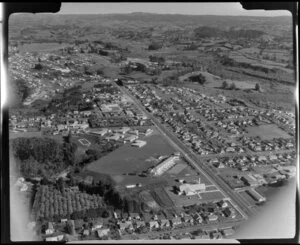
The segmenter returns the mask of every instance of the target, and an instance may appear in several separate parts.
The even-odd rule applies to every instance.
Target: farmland
[[[44,219],[51,220],[70,216],[74,212],[86,211],[90,209],[96,209],[104,206],[102,199],[99,195],[91,195],[67,188],[64,189],[64,193],[52,186],[40,186],[37,191],[34,202],[33,207],[33,215],[38,219]]]

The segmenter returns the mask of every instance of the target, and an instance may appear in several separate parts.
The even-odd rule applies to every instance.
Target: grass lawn
[[[252,137],[259,136],[260,136],[262,140],[270,140],[270,139],[283,137],[284,138],[290,138],[290,135],[276,126],[275,124],[265,124],[267,125],[262,125],[255,127],[247,127],[248,135],[249,136],[254,136]]]
[[[29,138],[32,137],[41,137],[42,135],[41,131],[37,132],[15,132],[9,131],[9,139],[13,139],[23,137]]]
[[[225,196],[219,191],[213,191],[209,192],[205,192],[200,194],[200,196],[203,198],[200,200],[205,201],[212,201],[219,200],[225,198]]]
[[[249,205],[250,206],[254,206],[256,205],[256,201],[248,194],[244,191],[240,191],[242,192],[239,192],[239,196],[240,194],[244,200],[245,199]]]
[[[111,153],[101,158],[87,166],[87,170],[98,173],[105,173],[113,175],[121,175],[125,173],[130,173],[136,171],[141,171],[145,170],[150,167],[153,166],[153,162],[146,161],[150,156],[157,157],[163,155],[169,155],[175,152],[175,150],[163,137],[158,134],[153,133],[152,135],[145,138],[147,142],[145,146],[141,148],[133,147],[129,144],[126,144],[120,147]]]
[[[50,42],[48,43],[44,42],[42,43],[35,43],[25,44],[21,46],[20,51],[23,52],[35,52],[33,51],[44,52],[54,51],[64,47],[68,45],[69,44],[60,44],[56,42]]]

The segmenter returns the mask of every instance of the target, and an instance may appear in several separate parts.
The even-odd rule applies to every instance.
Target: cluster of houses
[[[38,97],[44,99],[48,99],[57,92],[58,92],[71,87],[78,82],[84,82],[87,77],[91,78],[90,76],[83,73],[79,73],[78,70],[84,65],[91,65],[91,61],[73,58],[71,62],[68,55],[58,55],[46,53],[41,54],[37,57],[29,52],[24,53],[15,53],[9,57],[10,66],[9,66],[13,79],[24,79],[27,85],[32,91],[24,103],[25,104],[29,104]],[[40,64],[46,68],[41,71],[36,69],[33,69],[36,64]],[[76,74],[76,80],[69,79]],[[94,76],[93,79],[99,79],[99,76]],[[54,85],[56,89],[52,89]]]
[[[37,116],[27,117],[12,115],[10,117],[10,125],[12,129],[23,129],[27,131],[33,128],[37,129],[37,131],[42,130],[42,131],[47,130],[51,130],[53,135],[56,135],[65,132],[69,132],[76,133],[85,132],[89,127],[87,116],[92,112],[80,111],[82,112],[76,111],[69,111],[63,116],[65,117],[60,117],[55,114],[51,114],[50,116]]]
[[[114,217],[118,220],[117,223],[119,228],[120,234],[124,235],[125,234],[134,232],[143,233],[154,231],[168,230],[182,228],[182,227],[199,225],[205,223],[218,222],[220,217],[233,219],[237,216],[236,210],[229,205],[227,201],[222,200],[207,206],[204,212],[198,212],[194,211],[190,212],[181,212],[177,213],[173,212],[163,212],[158,214],[142,213],[143,214],[135,213],[130,213],[130,216],[126,213],[114,212]]]
[[[208,162],[217,168],[221,169],[224,168],[233,168],[238,169],[242,171],[247,171],[252,168],[257,166],[281,164],[281,165],[291,163],[291,160],[295,158],[293,153],[276,153],[278,154],[262,155],[247,155],[231,157],[212,158]]]
[[[288,150],[293,150],[295,147],[293,138],[275,138],[271,140],[261,140],[260,137],[247,137],[243,136],[241,139],[243,146],[246,146],[253,151],[258,152],[269,151]]]
[[[43,230],[43,237],[45,241],[72,241],[75,237],[76,241],[80,236],[83,239],[89,236],[93,233],[100,239],[109,239],[111,229],[105,225],[103,220],[101,218],[97,218],[90,222],[86,222],[82,219],[73,220],[71,219],[63,219],[59,222],[47,222]],[[31,222],[32,229],[37,224],[32,224],[36,222]]]
[[[217,222],[220,216],[233,219],[236,217],[236,210],[230,206],[227,201],[222,200],[205,207],[206,211],[200,212],[189,212],[189,214],[182,212],[178,214],[170,212],[166,212],[157,214],[143,213],[124,213],[117,210],[113,212],[114,223],[117,225],[116,228],[120,236],[134,233],[146,233],[165,230],[166,231],[179,229],[184,227],[195,226],[205,223],[213,223]],[[102,240],[112,239],[113,231],[107,220],[100,218],[96,218],[88,221],[81,219],[74,220],[70,219],[63,219],[59,222],[47,222],[42,229],[42,236],[45,241],[71,241],[79,238],[85,240],[92,236]],[[235,231],[230,227],[219,230],[219,237],[232,235]],[[199,236],[199,234],[193,237],[200,237],[203,239],[218,238],[211,232],[205,232],[206,236]],[[27,227],[33,230],[36,226],[36,222],[30,222]],[[178,238],[182,239],[186,236],[179,235]]]
[[[200,94],[193,90],[188,88],[174,88],[176,87],[161,88],[167,95],[171,92],[177,94],[172,100],[184,107],[186,110],[179,112],[174,110],[174,106],[170,106],[165,110],[166,106],[162,106],[158,109],[151,104],[155,101],[161,101],[161,97],[152,89],[148,86],[128,86],[128,88],[136,97],[140,99],[146,108],[160,118],[161,122],[169,124],[180,139],[193,149],[196,153],[204,155],[214,153],[240,153],[245,151],[242,146],[234,145],[230,145],[226,147],[219,147],[208,144],[205,139],[210,139],[215,138],[221,142],[221,138],[215,130],[209,130],[204,127],[202,134],[203,138],[198,134],[189,131],[185,124],[195,123],[199,127],[200,119],[196,119],[188,110],[191,106],[197,109],[199,114],[209,121],[212,120],[217,121],[214,125],[225,130],[224,131],[233,136],[242,135],[247,132],[246,128],[251,126],[258,125],[258,123],[271,123],[274,118],[278,118],[277,112],[270,110],[258,110],[242,106],[238,106],[225,108],[213,108],[202,102],[209,99],[212,103],[214,98]],[[266,143],[262,141],[257,141],[243,140],[242,144],[254,151],[264,151],[290,149],[294,147],[293,143],[288,140],[281,139],[281,142],[274,141]],[[290,121],[283,118],[284,122],[289,123]],[[176,118],[180,118],[181,126]],[[167,110],[171,116],[168,117]],[[162,105],[168,104],[163,102]],[[226,98],[221,101],[226,101]]]
[[[138,146],[140,147],[146,145],[142,142],[146,142],[138,139],[140,138],[138,137],[143,137],[151,135],[153,132],[153,128],[133,129],[130,127],[122,127],[120,128],[112,129],[106,128],[102,128],[98,130],[88,130],[87,133],[88,133],[105,137],[106,140],[111,141],[111,140],[116,141],[122,141],[125,143],[132,143],[133,146]]]

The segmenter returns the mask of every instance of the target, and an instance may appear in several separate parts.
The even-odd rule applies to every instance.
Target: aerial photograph
[[[266,206],[278,203],[277,195],[289,189],[296,191],[296,124],[295,120],[296,90],[293,43],[293,28],[292,15],[287,11],[246,11],[239,3],[62,3],[60,13],[17,13],[9,17],[9,47],[8,74],[10,81],[7,96],[9,100],[9,117],[10,195],[12,240],[87,242],[106,240],[141,240],[152,241],[173,240],[236,239],[239,227],[244,227],[256,217],[262,216]],[[286,221],[270,218],[269,222],[279,224]],[[294,203],[290,198],[284,198],[283,203]]]

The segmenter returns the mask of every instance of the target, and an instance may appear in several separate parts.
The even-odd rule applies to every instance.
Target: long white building
[[[176,164],[175,160],[179,160],[179,156],[171,156],[169,157],[153,168],[150,172],[155,176],[161,175],[162,174],[166,171],[172,167]]]

